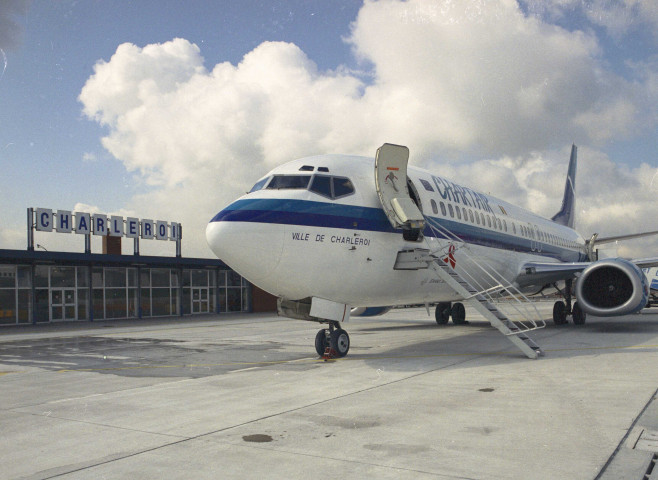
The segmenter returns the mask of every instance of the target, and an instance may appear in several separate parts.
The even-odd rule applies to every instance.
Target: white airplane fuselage
[[[397,270],[393,268],[399,251],[420,248],[449,251],[451,240],[425,227],[422,241],[406,241],[400,229],[394,229],[384,212],[375,187],[373,158],[337,155],[322,155],[293,161],[271,170],[253,189],[218,213],[208,224],[206,233],[208,244],[216,255],[247,280],[276,296],[292,300],[317,297],[348,305],[364,307],[456,301],[462,299],[429,269]],[[530,262],[577,262],[586,260],[585,240],[574,230],[494,197],[477,192],[421,169],[409,166],[407,174],[418,204],[427,222],[447,228],[469,246],[470,254],[486,262],[513,284],[517,284],[524,265]],[[316,176],[323,177],[316,184],[335,182],[334,190],[318,193],[319,188],[310,189]],[[459,264],[463,254],[459,249],[446,258]],[[542,285],[521,285],[525,291],[537,291]],[[479,279],[482,285],[492,285],[485,276]],[[288,177],[309,177],[292,180]]]

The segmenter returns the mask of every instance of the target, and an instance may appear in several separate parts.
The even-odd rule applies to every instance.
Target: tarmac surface
[[[313,346],[317,324],[267,315],[214,315],[194,317],[0,328],[0,479],[72,479],[360,478],[397,479],[629,479],[658,478],[658,467],[652,471],[658,452],[658,308],[630,317],[606,319],[589,318],[586,326],[548,326],[529,335],[545,350],[545,357],[529,361],[506,338],[473,313],[467,326],[439,326],[421,309],[394,310],[379,318],[354,318],[344,326],[351,336],[349,356],[331,362],[318,359]],[[552,303],[545,303],[540,310],[549,319]]]

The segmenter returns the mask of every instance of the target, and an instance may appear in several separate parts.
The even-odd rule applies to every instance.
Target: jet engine
[[[351,316],[360,316],[365,317],[376,316],[384,314],[388,312],[392,307],[355,307],[350,312]]]
[[[576,297],[581,308],[586,313],[603,317],[624,315],[638,312],[646,306],[649,293],[649,288],[644,274],[637,266],[627,260],[619,258],[611,258],[594,262],[584,269],[576,284]]]

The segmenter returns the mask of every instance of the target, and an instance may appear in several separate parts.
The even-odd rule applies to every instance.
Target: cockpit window
[[[271,182],[267,185],[267,189],[306,189],[312,176],[308,175],[274,175]]]
[[[312,183],[310,187],[310,191],[329,198],[332,198],[331,183],[331,177],[323,175],[315,175]]]
[[[258,191],[262,189],[307,189],[312,192],[331,199],[337,199],[354,193],[355,189],[349,178],[322,174],[317,174],[313,175],[275,175],[264,178],[258,181],[249,192],[250,193]]]
[[[354,193],[355,189],[351,181],[345,177],[337,177],[326,175],[318,175],[320,174],[314,176],[309,190],[320,195],[333,199],[339,198]]]
[[[333,197],[336,198],[342,197],[354,193],[354,188],[351,181],[347,178],[343,177],[332,177],[333,187]]]
[[[267,182],[268,182],[271,177],[266,177],[266,178],[259,180],[252,188],[249,192],[250,193],[255,192],[262,189]]]

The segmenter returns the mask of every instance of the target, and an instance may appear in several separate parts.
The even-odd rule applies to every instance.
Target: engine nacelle
[[[392,307],[356,307],[351,310],[351,316],[358,316],[365,317],[376,316],[384,314],[388,312]]]
[[[624,259],[618,258],[611,258],[594,262],[583,271],[576,284],[576,296],[579,305],[583,311],[589,314],[602,317],[623,315],[636,313],[646,306],[648,300],[649,290],[645,275],[636,265]]]

